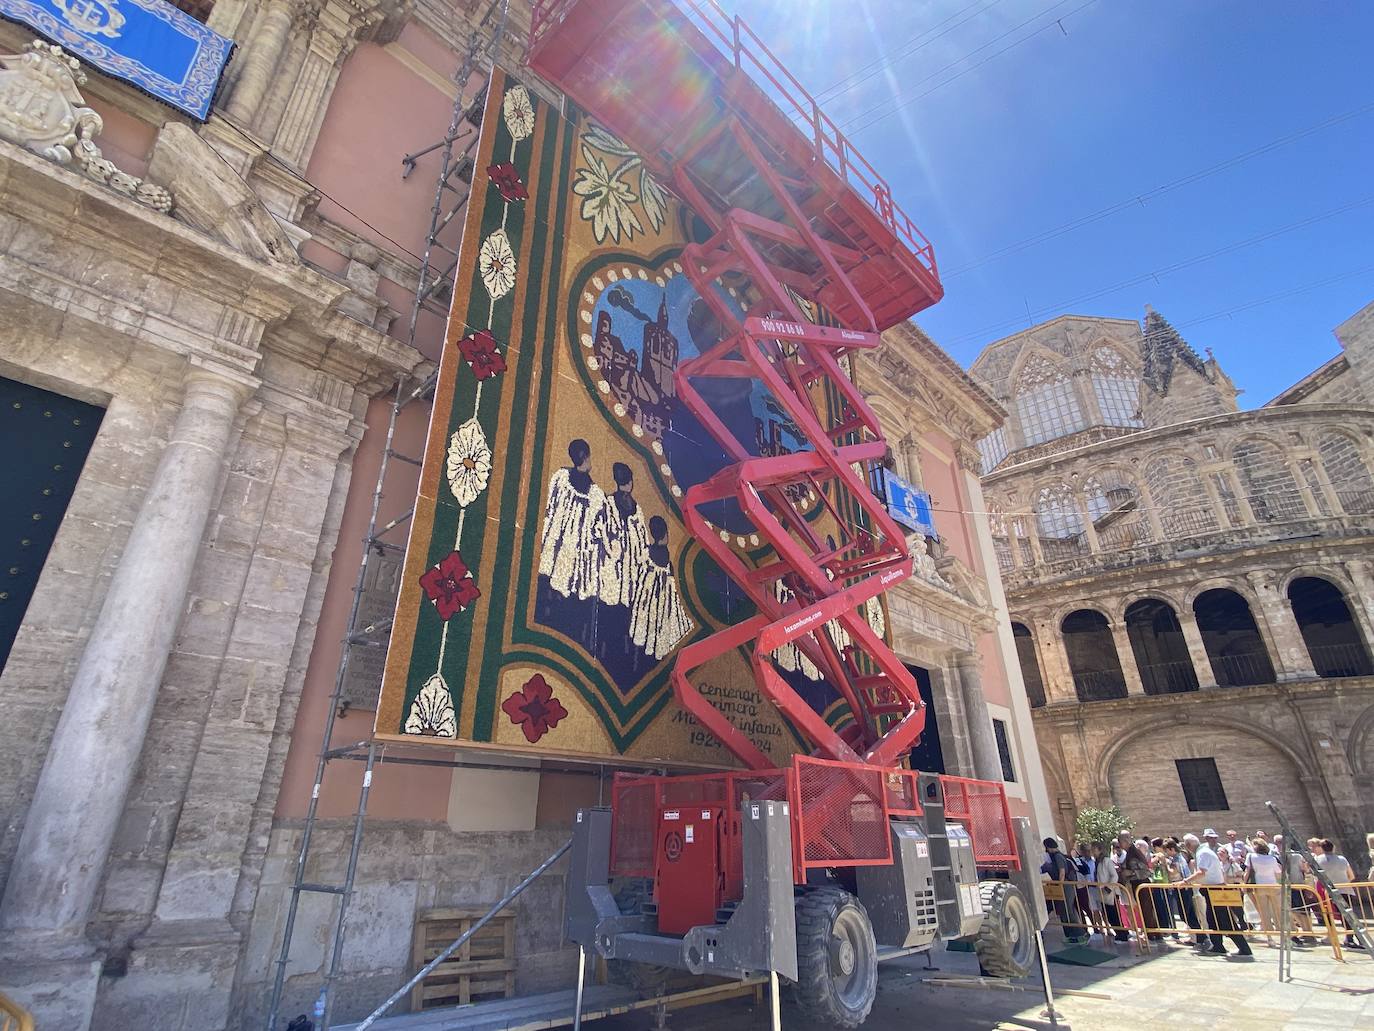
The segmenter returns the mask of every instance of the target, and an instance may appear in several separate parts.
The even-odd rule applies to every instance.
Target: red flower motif
[[[433,602],[440,617],[445,622],[474,603],[481,594],[459,552],[454,551],[420,577],[419,582],[429,600]]]
[[[535,674],[519,691],[512,694],[502,704],[502,709],[514,724],[521,727],[528,742],[535,743],[548,731],[569,715],[568,711],[553,695],[553,691],[541,674]]]
[[[461,338],[458,345],[463,358],[469,363],[477,380],[484,380],[505,371],[507,366],[504,358],[497,349],[496,341],[489,330],[482,330]]]
[[[487,170],[490,181],[496,186],[504,202],[522,202],[528,199],[528,192],[514,165],[508,162],[491,165]]]

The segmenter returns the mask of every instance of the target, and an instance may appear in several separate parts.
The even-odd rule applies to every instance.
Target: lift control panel
[[[655,857],[658,928],[660,934],[684,934],[693,927],[716,924],[716,912],[724,902],[725,867],[723,849],[724,808],[718,805],[691,805],[660,809]]]

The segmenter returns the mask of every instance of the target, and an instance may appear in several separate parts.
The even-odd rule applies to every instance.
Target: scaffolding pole
[[[376,483],[372,493],[369,520],[333,689],[325,720],[312,788],[296,862],[266,1024],[267,1031],[277,1031],[293,937],[302,894],[308,892],[338,895],[339,903],[332,931],[327,971],[320,991],[324,1006],[322,1031],[330,1026],[334,997],[333,986],[339,972],[373,775],[379,756],[377,744],[371,740],[341,749],[333,747],[334,728],[342,707],[352,648],[383,645],[390,619],[359,627],[359,614],[371,563],[389,551],[403,552],[405,548],[384,538],[409,523],[413,509],[379,526],[379,515],[393,459],[405,465],[419,465],[419,458],[398,453],[393,446],[400,413],[413,403],[430,403],[436,375],[417,383],[402,375],[395,383]],[[406,344],[414,348],[420,312],[426,309],[446,317],[448,294],[457,268],[460,238],[445,233],[452,225],[462,226],[461,213],[471,192],[452,181],[472,165],[471,156],[477,142],[480,113],[468,95],[468,84],[478,70],[488,70],[500,51],[509,15],[509,0],[492,0],[473,30],[455,78],[457,89],[449,128],[438,142],[402,158],[402,178],[412,174],[420,157],[439,150],[440,164],[430,222],[406,332]],[[311,883],[306,876],[317,822],[322,785],[331,759],[360,757],[365,764],[353,822],[350,852],[342,884]]]

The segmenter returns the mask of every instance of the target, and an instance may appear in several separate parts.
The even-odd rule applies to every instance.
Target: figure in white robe
[[[649,539],[642,511],[633,497],[633,473],[625,463],[615,463],[612,470],[616,486],[614,492],[607,497],[594,530],[599,556],[599,597],[604,605],[631,608],[637,582],[648,560]]]
[[[600,560],[593,532],[606,502],[605,493],[591,479],[590,447],[584,440],[576,439],[569,444],[568,452],[572,465],[558,470],[551,478],[541,539],[539,574],[549,577],[551,589],[562,596],[584,600],[599,595]]]
[[[643,565],[632,597],[630,627],[632,641],[655,659],[663,659],[695,626],[686,613],[679,594],[667,547],[667,524],[661,516],[653,516],[649,522],[649,533],[653,542],[647,549],[647,560]]]

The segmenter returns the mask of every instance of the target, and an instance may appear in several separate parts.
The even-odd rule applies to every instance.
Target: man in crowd
[[[1217,854],[1220,838],[1214,829],[1208,828],[1203,831],[1203,842],[1195,858],[1195,871],[1184,883],[1201,885],[1205,899],[1209,926],[1215,929],[1209,936],[1209,944],[1198,949],[1205,954],[1225,955],[1224,939],[1230,936],[1219,932],[1243,931],[1246,926],[1243,911],[1236,907],[1214,904],[1212,891],[1226,890],[1226,882],[1222,864]],[[1244,935],[1233,935],[1238,957],[1253,958],[1253,953]]]

